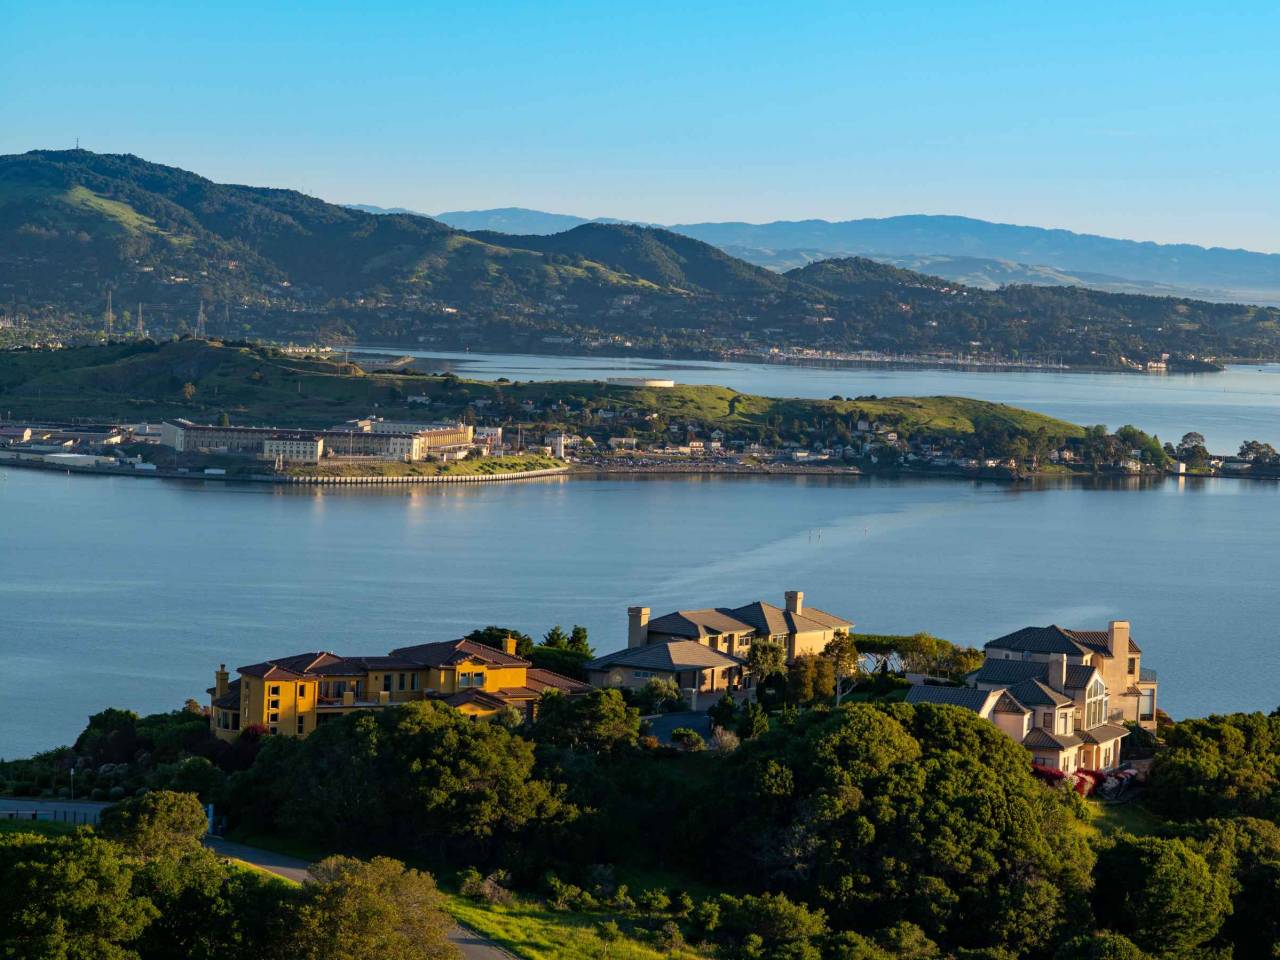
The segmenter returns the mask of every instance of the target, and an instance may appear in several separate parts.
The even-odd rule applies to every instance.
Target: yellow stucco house
[[[378,709],[409,700],[439,699],[466,714],[478,717],[491,716],[509,706],[531,718],[537,700],[548,689],[574,696],[591,690],[590,685],[537,667],[515,655],[515,639],[508,638],[504,651],[465,639],[400,647],[385,656],[342,656],[329,652],[308,652],[239,667],[234,681],[223,664],[215,673],[215,686],[209,689],[211,730],[219,739],[232,740],[246,727],[259,726],[271,734],[305,737],[321,723],[356,711]]]

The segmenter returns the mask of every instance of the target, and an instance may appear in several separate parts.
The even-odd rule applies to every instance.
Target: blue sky
[[[221,181],[295,187],[337,202],[365,202],[433,211],[510,205],[665,222],[862,217],[918,212],[949,213],[1135,238],[1280,251],[1280,5],[1273,3],[756,3],[452,2],[168,3],[0,0],[0,152],[81,145],[177,165]]]

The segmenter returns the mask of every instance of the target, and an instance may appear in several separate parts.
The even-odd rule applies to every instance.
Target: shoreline
[[[1012,487],[1024,484],[1061,483],[1065,484],[1126,481],[1126,486],[1155,484],[1167,480],[1247,480],[1280,482],[1280,476],[1251,476],[1247,474],[1147,474],[1064,472],[1046,472],[1012,475],[1009,471],[992,469],[969,470],[940,468],[869,471],[853,466],[790,464],[757,464],[677,463],[636,466],[567,463],[562,466],[525,471],[490,474],[366,477],[317,477],[270,474],[231,475],[171,470],[139,470],[14,459],[0,459],[0,467],[88,476],[287,486],[368,486],[483,483],[507,483],[556,477],[575,479],[634,477],[745,477],[784,478],[815,476],[876,480],[954,480],[1004,484]]]

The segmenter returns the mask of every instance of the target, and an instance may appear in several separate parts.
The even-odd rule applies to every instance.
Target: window
[[[1139,719],[1143,721],[1149,721],[1154,719],[1155,703],[1155,691],[1151,689],[1140,690],[1139,703]]]
[[[305,699],[306,695],[306,688],[305,684],[297,684],[297,698],[300,700]]]
[[[382,690],[389,693],[392,689],[392,675],[389,673],[385,673],[382,678]]]
[[[230,729],[235,730],[239,730],[240,726],[239,716],[240,718],[239,712],[233,712],[230,716]]]
[[[1133,675],[1137,673],[1138,665],[1138,659],[1134,657],[1130,657],[1128,660],[1128,674]]]
[[[278,710],[280,706],[280,702],[278,698],[274,698],[269,701],[269,709]]]
[[[1037,756],[1033,758],[1033,764],[1037,766],[1046,767],[1050,765],[1047,758]]]
[[[418,674],[414,673],[410,675],[410,690],[418,690],[418,683],[419,679]]]
[[[406,688],[406,673],[399,673],[398,676],[397,689],[403,692]]]
[[[1047,712],[1043,714],[1042,721],[1042,728],[1052,731],[1053,727],[1053,720],[1054,716],[1053,713]]]
[[[278,730],[276,726],[271,726],[269,729],[269,733],[275,735],[278,731]]]
[[[1086,691],[1086,707],[1085,726],[1087,730],[1106,722],[1108,718],[1108,699],[1106,687],[1100,680],[1095,678]]]
[[[279,720],[279,712],[271,712],[268,717],[269,723],[277,723]]]
[[[652,671],[644,671],[638,670],[633,672],[633,678],[638,679],[649,679],[655,676]]]
[[[297,719],[296,728],[297,734],[300,735],[304,734],[305,730],[305,718],[300,715]]]
[[[269,695],[274,697],[275,696],[279,696],[280,692],[280,685],[271,685],[269,689]]]
[[[1059,725],[1058,734],[1065,735],[1070,732],[1069,727],[1070,722],[1068,713],[1063,712],[1059,714]]]

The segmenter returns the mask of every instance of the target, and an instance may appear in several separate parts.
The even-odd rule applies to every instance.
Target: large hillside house
[[[679,640],[626,648],[595,659],[584,665],[592,686],[617,688],[640,689],[654,679],[671,680],[682,690],[715,692],[734,688],[742,682],[745,662],[694,640]]]
[[[588,684],[531,665],[515,654],[515,639],[508,639],[505,651],[466,639],[400,647],[386,656],[342,656],[328,652],[309,652],[239,667],[234,681],[223,664],[215,674],[215,686],[207,691],[211,697],[211,729],[219,739],[234,740],[244,728],[258,724],[272,734],[305,737],[324,721],[356,711],[374,710],[411,700],[439,699],[466,714],[478,717],[490,716],[509,706],[532,718],[536,702],[547,689],[573,696],[591,690]]]
[[[1131,638],[1128,621],[1112,621],[1107,631],[1076,631],[1054,626],[1025,628],[985,644],[985,663],[967,678],[967,687],[916,685],[907,690],[908,703],[946,703],[970,709],[988,719],[1031,752],[1035,765],[1068,772],[1080,769],[1105,770],[1118,764],[1127,721],[1154,730],[1157,681],[1154,672],[1140,667],[1140,650]]]
[[[675,611],[651,620],[649,607],[636,606],[628,609],[628,647],[633,648],[659,643],[692,640],[743,660],[753,641],[767,636],[783,643],[788,662],[799,656],[820,654],[837,632],[850,630],[854,624],[845,618],[805,605],[803,592],[792,590],[784,594],[785,607],[778,607],[761,600],[732,608],[722,607]]]

